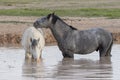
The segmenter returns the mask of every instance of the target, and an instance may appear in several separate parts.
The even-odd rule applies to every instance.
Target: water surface
[[[101,58],[100,60],[98,52],[93,52],[92,54],[86,55],[79,55],[75,54],[75,58],[73,59],[67,59],[69,58],[63,59],[62,55],[57,46],[48,46],[44,48],[42,58],[40,62],[39,63],[33,62],[32,62],[29,60],[25,60],[24,58],[25,56],[24,51],[23,49],[15,48],[0,48],[0,80],[119,80],[120,78],[120,45],[113,45],[112,52],[112,57],[110,58]]]

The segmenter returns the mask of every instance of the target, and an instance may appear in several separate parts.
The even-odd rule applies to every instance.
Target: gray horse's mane
[[[47,18],[48,16],[48,20],[49,19],[51,15],[52,15],[52,24],[55,24],[57,21],[58,20],[62,21],[64,24],[68,25],[71,29],[76,30],[78,29],[74,27],[65,23],[62,19],[57,16],[58,15],[51,14],[48,14]]]
[[[78,29],[70,25],[69,27],[74,30],[76,30]]]

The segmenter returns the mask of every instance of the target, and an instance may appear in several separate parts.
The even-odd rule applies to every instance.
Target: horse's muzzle
[[[35,28],[39,28],[39,23],[37,21],[33,23],[33,25]]]

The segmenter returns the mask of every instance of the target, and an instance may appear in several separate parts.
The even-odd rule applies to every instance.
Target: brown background
[[[11,46],[9,47],[14,46],[19,47],[21,46],[20,41],[21,41],[21,37],[25,29],[33,25],[33,22],[38,18],[40,17],[28,17],[12,16],[0,16],[0,46]],[[114,43],[120,43],[120,19],[108,19],[103,17],[97,18],[99,17],[92,18],[76,17],[78,18],[74,17],[62,17],[63,20],[70,25],[71,25],[75,27],[80,30],[83,30],[92,28],[99,27],[103,28],[113,33],[114,41]],[[45,35],[46,45],[56,44],[56,42],[54,38],[49,29],[43,29]]]

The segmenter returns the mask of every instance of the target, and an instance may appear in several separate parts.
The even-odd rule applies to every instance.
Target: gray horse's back
[[[90,29],[84,32],[86,32],[86,35],[88,31],[88,36],[92,37],[88,40],[92,39],[90,40],[92,41],[89,43],[89,41],[85,43],[89,44],[87,46],[88,46],[91,42],[91,45],[88,49],[91,49],[89,51],[93,52],[91,51],[95,49],[97,52],[99,49],[100,55],[101,56],[107,56],[111,55],[110,52],[111,52],[111,48],[113,43],[113,39],[112,34],[108,31],[101,28],[93,28],[95,29]]]
[[[67,44],[63,45],[67,47],[65,48],[67,49],[74,53],[79,54],[86,54],[90,53],[94,51],[98,51],[98,50],[102,52],[101,54],[103,53],[102,50],[105,49],[104,54],[106,50],[106,52],[107,52],[112,43],[113,40],[112,37],[111,33],[103,29],[99,28],[96,28],[87,30],[80,31],[78,30],[74,30],[73,33],[71,33],[68,37],[66,41]]]
[[[99,28],[95,28],[96,32],[97,33],[95,33],[97,37],[99,40],[104,42],[104,44],[111,42],[112,42],[113,39],[112,34],[113,33],[111,33],[106,30]]]

